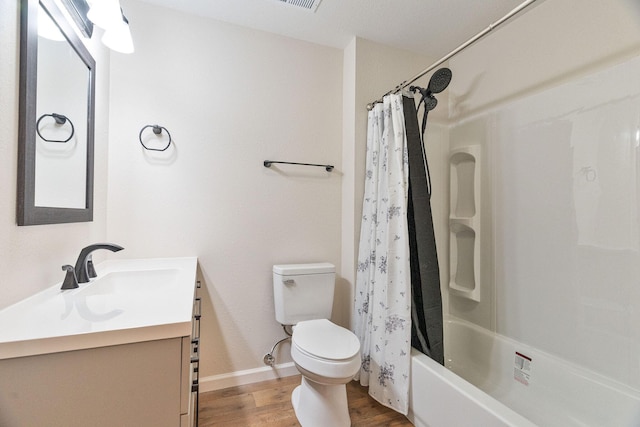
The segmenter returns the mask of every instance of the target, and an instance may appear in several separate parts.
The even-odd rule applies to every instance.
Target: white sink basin
[[[31,297],[0,311],[0,359],[14,357],[112,345],[189,335],[191,331],[191,321],[197,263],[197,257],[187,258],[177,258],[107,261],[96,266],[98,277],[72,290],[60,290],[61,282]]]
[[[104,295],[114,295],[138,293],[144,293],[152,297],[154,293],[166,291],[173,287],[179,286],[180,272],[177,268],[170,269],[127,271],[116,271],[108,273],[97,278],[88,286],[79,288],[80,293],[84,296]]]

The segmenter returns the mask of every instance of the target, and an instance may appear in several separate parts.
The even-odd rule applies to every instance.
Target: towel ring
[[[53,113],[49,114],[44,114],[39,117],[36,123],[36,131],[39,137],[46,142],[65,143],[71,140],[72,137],[74,136],[75,130],[74,126],[71,120],[67,117],[61,114]],[[54,120],[56,125],[61,126],[68,122],[71,128],[71,132],[68,138],[64,140],[47,139],[41,135],[39,127],[40,123],[45,117],[52,117]]]
[[[140,131],[139,136],[139,140],[141,144],[146,150],[155,151],[164,151],[168,149],[171,144],[172,140],[171,134],[165,127],[157,125],[145,125]],[[168,134],[169,140],[164,148],[153,148],[149,147],[143,142],[142,135],[146,128],[152,128],[153,133],[156,135],[161,135],[163,130]]]

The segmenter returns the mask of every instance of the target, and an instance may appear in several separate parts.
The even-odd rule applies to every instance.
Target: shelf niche
[[[475,301],[480,303],[480,212],[478,208],[480,204],[480,146],[471,146],[454,150],[450,157],[450,210],[449,223],[450,251],[449,272],[450,276],[449,287],[451,293],[458,296]]]

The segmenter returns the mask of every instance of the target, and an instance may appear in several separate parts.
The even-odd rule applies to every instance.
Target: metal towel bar
[[[291,162],[279,161],[265,160],[263,163],[265,167],[271,167],[272,164],[284,164],[297,165],[312,166],[323,167],[325,168],[327,172],[331,172],[334,168],[334,166],[332,165],[315,164],[305,163]]]

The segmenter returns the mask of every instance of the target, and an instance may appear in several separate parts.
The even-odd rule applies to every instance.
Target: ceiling
[[[517,7],[523,0],[322,0],[315,13],[301,7],[286,4],[280,0],[141,0],[148,3],[222,21],[342,49],[356,36],[386,45],[423,54],[435,59],[443,56]]]

